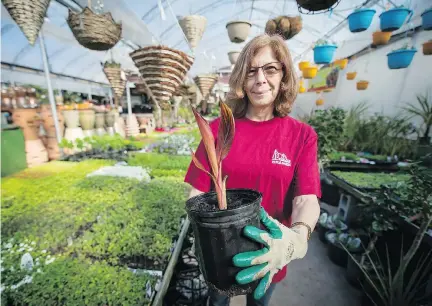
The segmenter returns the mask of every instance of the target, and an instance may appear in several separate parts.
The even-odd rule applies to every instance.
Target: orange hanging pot
[[[310,62],[308,61],[301,61],[303,62],[299,62],[298,66],[299,66],[300,71],[302,71],[306,68],[310,66]]]
[[[303,73],[303,77],[306,79],[310,79],[314,78],[317,74],[318,68],[315,66],[311,66],[304,68]]]
[[[391,37],[392,33],[393,32],[382,32],[378,31],[373,33],[373,45],[377,46],[380,45],[384,45],[388,43]]]
[[[321,99],[317,99],[316,102],[316,106],[320,106],[324,104],[324,100],[320,98]]]
[[[424,43],[423,44],[423,54],[426,55],[432,55],[432,40],[429,41]]]
[[[348,59],[339,59],[341,60],[337,60],[334,62],[334,66],[338,66],[342,69],[343,69],[347,66],[348,62]]]
[[[348,72],[346,75],[347,80],[351,80],[355,79],[355,78],[357,74],[357,72]]]
[[[306,88],[304,86],[300,86],[299,89],[299,93],[305,93],[306,92]]]
[[[360,80],[362,81],[358,81],[356,85],[357,86],[357,90],[366,90],[368,87],[369,83],[368,81]]]

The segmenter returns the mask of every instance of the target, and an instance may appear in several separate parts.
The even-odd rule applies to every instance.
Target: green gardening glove
[[[266,246],[262,249],[257,251],[246,252],[238,254],[233,257],[233,264],[238,267],[245,268],[236,275],[236,281],[240,284],[247,284],[261,278],[261,280],[254,292],[254,297],[257,301],[262,298],[270,285],[273,277],[276,273],[294,259],[302,258],[306,255],[307,249],[307,238],[299,232],[297,228],[289,228],[280,223],[268,215],[262,207],[260,213],[260,218],[261,222],[269,231],[262,230],[252,226],[246,226],[243,231],[246,236]]]

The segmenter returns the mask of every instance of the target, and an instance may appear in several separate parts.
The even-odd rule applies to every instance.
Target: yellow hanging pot
[[[392,32],[382,32],[378,31],[373,33],[373,42],[372,44],[376,46],[379,45],[384,45],[388,43],[392,35]]]
[[[303,73],[303,77],[306,79],[310,79],[314,78],[317,74],[318,68],[315,66],[311,66],[304,68]]]
[[[339,66],[342,70],[343,69],[347,66],[348,62],[348,59],[339,59],[341,60],[336,60],[334,63],[335,66]]]
[[[369,82],[367,81],[361,80],[363,81],[358,81],[357,84],[357,90],[366,90],[368,87]]]
[[[348,72],[346,75],[347,80],[351,80],[355,79],[355,78],[357,74],[357,72]]]
[[[320,98],[321,99],[317,99],[316,102],[316,106],[320,106],[324,104],[324,100]]]
[[[306,92],[306,88],[305,87],[301,85],[299,88],[299,93],[305,93]]]
[[[303,62],[299,62],[298,66],[299,66],[300,71],[302,71],[306,68],[310,66],[310,62],[308,61],[301,61]]]

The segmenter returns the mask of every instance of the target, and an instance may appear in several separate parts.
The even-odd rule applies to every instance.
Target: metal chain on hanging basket
[[[33,45],[38,37],[41,28],[43,24],[50,1],[50,0],[2,0],[3,4],[13,19],[21,29],[31,45]]]
[[[108,50],[115,46],[117,42],[121,39],[122,27],[122,23],[116,23],[110,13],[97,14],[92,11],[89,0],[89,6],[83,9],[80,13],[76,13],[69,9],[69,15],[67,21],[68,24],[78,42],[83,46],[91,50],[102,51]]]

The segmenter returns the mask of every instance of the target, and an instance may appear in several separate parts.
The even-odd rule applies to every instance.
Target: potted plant
[[[370,82],[365,80],[362,80],[358,81],[356,85],[358,91],[359,90],[366,90],[368,87],[369,83]]]
[[[432,30],[432,7],[426,10],[421,14],[422,20],[422,26],[424,30]]]
[[[388,43],[392,35],[392,32],[385,32],[377,31],[373,33],[373,40],[372,45],[376,46],[380,45],[384,45]]]
[[[302,72],[302,76],[306,79],[312,79],[316,76],[318,71],[318,67],[316,66],[310,66],[303,68]]]
[[[190,15],[184,17],[179,20],[180,27],[181,27],[186,37],[191,48],[195,49],[200,41],[205,30],[207,24],[207,20],[204,16],[196,15]]]
[[[348,229],[347,225],[341,220],[339,216],[335,215],[330,215],[326,212],[320,213],[320,217],[318,221],[318,232],[319,238],[322,242],[327,243],[326,234],[327,232],[331,231],[346,232]]]
[[[409,22],[412,16],[413,12],[412,10],[405,8],[402,6],[400,7],[396,7],[388,10],[384,12],[379,16],[380,20],[380,27],[381,31],[388,32],[395,31],[399,29],[404,23],[408,16],[409,16],[409,18],[407,22]]]
[[[328,231],[325,236],[327,242],[328,252],[328,256],[332,262],[339,266],[343,267],[347,267],[348,259],[348,252],[352,254],[358,254],[362,252],[361,241],[359,237],[352,232],[346,233],[341,232],[339,229],[335,231]]]
[[[244,42],[247,38],[249,34],[252,25],[250,22],[246,21],[233,21],[227,23],[226,26],[228,33],[228,34],[230,41],[236,43],[240,43]]]
[[[426,55],[432,55],[432,39],[428,41],[424,43],[423,44],[423,54]]]
[[[407,43],[404,46],[391,52],[387,54],[388,62],[388,67],[391,69],[400,69],[407,68],[411,63],[415,54],[417,51],[417,49],[413,47],[410,48]]]
[[[423,125],[426,126],[422,137],[420,137],[420,145],[430,145],[431,139],[429,135],[432,125],[432,105],[428,98],[428,94],[424,95],[417,95],[417,99],[418,103],[416,105],[412,103],[408,103],[404,110],[410,114],[412,119],[414,117],[420,117],[423,121]]]
[[[232,189],[226,190],[227,177],[222,174],[222,162],[228,154],[234,138],[235,130],[234,118],[231,111],[225,103],[220,101],[221,117],[216,144],[211,128],[205,119],[198,113],[196,109],[192,108],[200,131],[210,165],[210,172],[206,171],[204,166],[199,162],[192,151],[192,160],[198,168],[206,172],[211,177],[215,191],[211,191],[191,198],[186,202],[186,208],[195,237],[196,252],[202,273],[209,287],[228,296],[239,295],[249,293],[257,286],[257,282],[245,285],[239,285],[235,280],[235,276],[241,269],[232,265],[232,257],[241,252],[260,250],[260,245],[253,241],[243,236],[242,230],[247,225],[260,226],[259,212],[262,196],[258,191],[247,189]]]
[[[377,10],[365,8],[360,8],[355,10],[348,16],[348,18],[349,28],[352,33],[355,33],[364,31],[368,29]]]
[[[329,64],[332,60],[337,47],[335,44],[332,44],[325,40],[319,40],[316,44],[313,50],[314,52],[314,62],[317,64]]]
[[[347,80],[354,80],[357,74],[357,72],[347,72],[346,76]]]
[[[233,65],[236,63],[238,58],[240,54],[240,51],[231,51],[227,53],[229,54],[228,55],[230,63]]]

